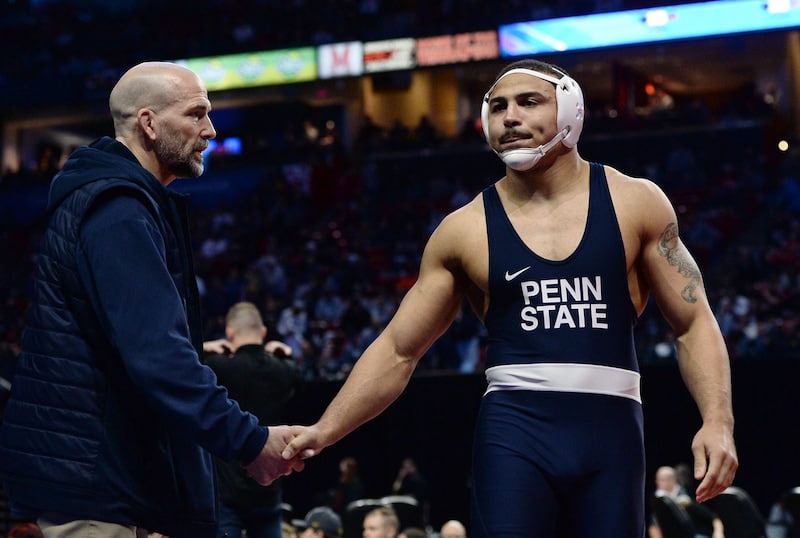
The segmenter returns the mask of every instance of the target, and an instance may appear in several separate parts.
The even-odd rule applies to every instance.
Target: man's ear
[[[150,108],[141,108],[137,114],[137,122],[145,137],[150,140],[155,140],[156,134],[154,123],[155,123],[155,114]]]
[[[226,327],[225,331],[226,339],[230,342],[234,341],[235,335],[235,331],[230,327]]]

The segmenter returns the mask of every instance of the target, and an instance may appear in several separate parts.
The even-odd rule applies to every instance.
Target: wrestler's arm
[[[345,436],[386,409],[404,390],[419,360],[435,341],[450,326],[462,303],[464,296],[463,278],[459,277],[458,261],[452,255],[459,240],[462,217],[450,215],[434,231],[423,252],[418,279],[403,299],[397,311],[385,329],[360,357],[340,390],[317,423],[293,440],[283,453],[287,459],[310,448],[316,454]]]
[[[699,410],[703,423],[692,443],[695,479],[701,480],[696,493],[697,501],[702,502],[717,495],[732,483],[738,463],[733,436],[734,421],[732,407],[730,363],[725,343],[708,301],[698,265],[680,239],[675,211],[664,193],[653,183],[642,181],[639,199],[645,203],[640,204],[641,215],[639,219],[642,238],[640,268],[661,311],[676,334],[679,367],[684,381]]]

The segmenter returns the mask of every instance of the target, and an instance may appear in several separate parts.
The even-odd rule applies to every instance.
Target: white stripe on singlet
[[[601,365],[569,363],[539,363],[535,364],[520,364],[495,366],[485,370],[488,383],[487,393],[498,390],[533,390],[605,394],[632,399],[641,403],[640,386],[640,374],[634,371]]]

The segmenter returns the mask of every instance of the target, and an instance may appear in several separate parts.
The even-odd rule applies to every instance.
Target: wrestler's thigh
[[[580,516],[567,518],[568,536],[574,538],[583,538],[589,536],[596,538],[643,538],[645,531],[645,459],[640,420],[621,420],[616,426],[616,431],[603,442],[594,444],[595,470],[587,474],[587,479],[569,498],[568,512]],[[624,401],[611,402],[620,405],[626,405]]]
[[[541,439],[534,427],[512,409],[495,405],[484,405],[479,415],[473,450],[473,483],[471,499],[471,538],[548,538],[554,536],[558,507],[555,493],[544,470],[545,463],[536,439]]]

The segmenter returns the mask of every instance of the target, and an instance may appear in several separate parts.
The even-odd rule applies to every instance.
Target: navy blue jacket
[[[200,361],[202,342],[198,294],[192,265],[184,196],[169,190],[139,164],[125,145],[106,137],[75,151],[51,184],[48,206],[50,218],[39,252],[35,284],[16,372],[0,435],[0,472],[14,512],[28,518],[48,512],[142,527],[174,537],[214,537],[216,526],[216,497],[211,453],[225,460],[253,461],[269,435],[253,415],[243,412],[217,383],[214,373]]]

